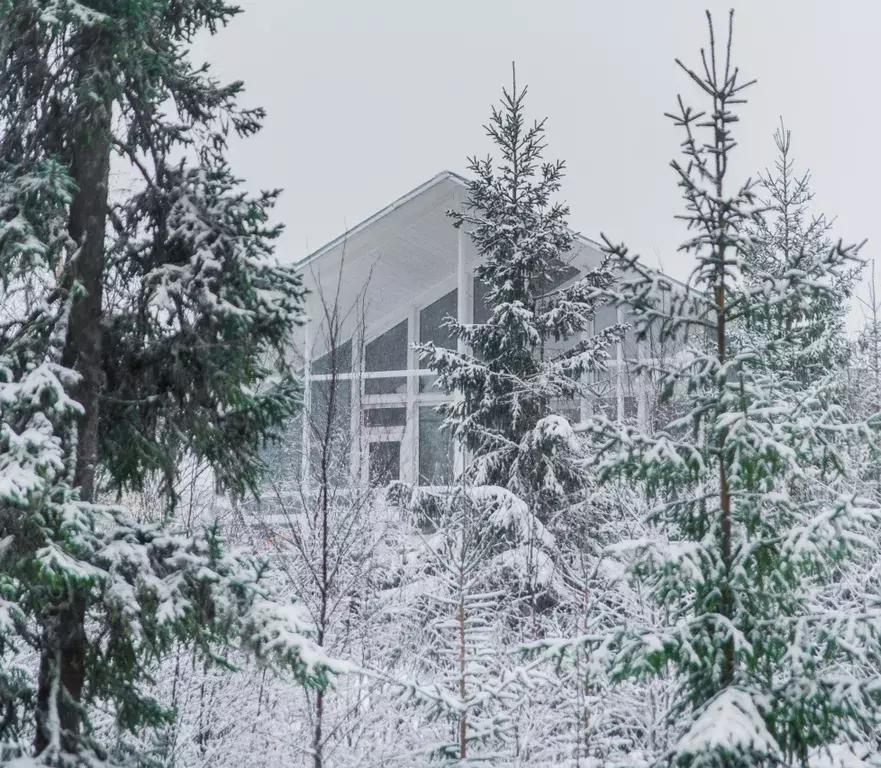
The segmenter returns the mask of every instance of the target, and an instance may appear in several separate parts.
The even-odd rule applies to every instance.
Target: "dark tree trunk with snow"
[[[71,177],[78,187],[70,208],[69,233],[77,249],[67,268],[68,289],[74,291],[62,363],[81,377],[71,394],[84,410],[79,420],[74,483],[84,501],[95,501],[95,478],[99,447],[100,402],[103,378],[102,343],[102,308],[105,273],[105,239],[111,147],[110,134],[111,96],[100,85],[101,73],[108,68],[109,36],[104,29],[83,30],[78,52],[79,123],[72,138]],[[41,725],[48,720],[52,706],[57,706],[62,733],[72,734],[66,749],[72,752],[83,721],[79,707],[84,687],[87,644],[85,617],[88,599],[87,591],[71,589],[60,604],[53,607],[54,620],[49,626],[40,665],[37,720]],[[34,745],[38,754],[49,744],[46,728],[38,727]],[[58,674],[59,685],[53,690],[53,675]]]
[[[82,378],[73,393],[86,412],[80,422],[75,482],[85,500],[94,501],[102,384],[104,379],[102,353],[102,309],[105,272],[105,236],[111,147],[109,134],[111,102],[106,94],[99,104],[82,104],[81,109],[89,115],[75,137],[71,175],[78,188],[71,206],[69,232],[77,247],[77,252],[70,265],[70,281],[81,286],[82,292],[72,303],[67,340],[62,364],[75,370]],[[98,33],[93,40],[84,44],[91,55],[83,67],[101,66],[104,38]]]
[[[158,661],[182,641],[210,660],[219,647],[246,648],[283,664],[311,689],[326,684],[328,666],[304,634],[309,618],[277,605],[265,568],[225,551],[217,525],[171,537],[163,524],[150,526],[100,502],[110,494],[139,491],[162,476],[164,490],[152,498],[154,520],[169,521],[183,455],[210,466],[219,485],[242,494],[257,487],[263,467],[261,448],[300,405],[300,384],[283,359],[284,348],[302,322],[303,286],[296,272],[275,260],[273,242],[281,230],[267,222],[277,191],[250,197],[230,170],[224,154],[230,129],[245,137],[259,130],[263,112],[237,107],[241,83],[222,85],[189,60],[187,47],[198,30],[213,32],[240,11],[220,0],[60,2],[56,0],[0,4],[0,300],[0,568],[0,626],[9,616],[17,631],[0,641],[0,711],[16,715],[0,719],[0,755],[33,752],[50,765],[139,760],[127,737],[166,728],[175,715],[145,694],[145,684]],[[95,700],[112,712],[117,754],[96,738]],[[110,189],[111,150],[137,177],[127,190]],[[303,662],[301,644],[309,645],[318,663]],[[38,658],[37,670],[22,667],[21,658]],[[291,641],[268,647],[269,634]],[[36,696],[19,681],[35,679]],[[169,100],[177,106],[172,117],[164,110]]]

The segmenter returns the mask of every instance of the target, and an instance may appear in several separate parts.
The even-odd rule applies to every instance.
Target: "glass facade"
[[[436,346],[455,350],[457,342],[454,335],[444,325],[445,320],[449,317],[456,319],[457,311],[458,291],[455,289],[421,310],[419,314],[419,339],[421,343],[433,342]]]
[[[307,430],[313,443],[309,452],[313,461],[317,446],[325,442],[329,430],[333,437],[333,455],[337,471],[381,487],[394,480],[427,485],[446,485],[455,481],[456,447],[449,433],[441,430],[443,419],[436,407],[452,397],[435,386],[435,375],[418,375],[423,365],[409,348],[409,341],[430,342],[441,348],[456,349],[457,339],[444,324],[447,318],[458,316],[458,293],[455,289],[409,308],[407,317],[374,337],[368,336],[360,354],[356,355],[352,340],[338,345],[333,351],[315,359],[311,365],[310,408]],[[611,418],[635,419],[640,403],[632,390],[622,390],[618,356],[614,349],[607,371],[584,378],[584,400],[554,402],[553,410],[575,423],[584,412],[604,412]],[[485,300],[487,287],[475,278],[473,284],[473,323],[486,323],[491,315]],[[596,332],[617,322],[617,308],[602,307],[593,318]],[[577,270],[562,264],[548,290],[552,290],[578,276]],[[559,356],[579,342],[577,337],[552,344],[544,353],[551,358]]]
[[[449,317],[455,318],[457,314],[458,291],[455,289],[421,310],[419,314],[419,343],[433,342],[437,347],[456,350],[457,346],[457,339],[444,324],[445,319]],[[441,391],[435,385],[436,376],[422,376],[419,380],[419,393]]]
[[[405,320],[367,344],[365,348],[365,372],[400,371],[408,369],[408,353],[407,349],[408,333],[408,322]],[[365,394],[405,394],[407,381],[405,376],[399,377],[365,378]]]

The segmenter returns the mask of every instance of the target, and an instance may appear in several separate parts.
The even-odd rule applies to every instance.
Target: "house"
[[[431,371],[421,369],[412,344],[431,340],[440,345],[453,344],[441,323],[449,314],[465,324],[488,318],[480,283],[472,272],[478,255],[464,228],[456,229],[446,211],[462,208],[467,197],[466,179],[444,170],[301,261],[298,266],[310,291],[307,309],[310,318],[296,347],[306,386],[306,418],[302,425],[304,473],[308,473],[309,443],[323,438],[314,423],[323,421],[332,403],[334,428],[345,436],[338,443],[352,477],[375,484],[396,480],[427,484],[443,483],[453,476],[456,463],[465,460],[453,450],[446,434],[439,431],[441,421],[435,407],[450,397],[434,387]],[[580,404],[581,416],[600,406],[620,418],[637,418],[643,403],[626,375],[618,375],[635,347],[632,340],[618,345],[609,372],[590,383],[589,394]],[[602,261],[600,244],[578,234],[559,289]],[[609,306],[596,314],[594,331],[623,320],[621,311]]]

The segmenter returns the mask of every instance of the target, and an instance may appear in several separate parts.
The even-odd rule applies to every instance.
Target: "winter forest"
[[[845,768],[881,766],[881,313],[871,252],[817,207],[808,166],[796,158],[797,136],[783,122],[769,141],[777,162],[748,176],[737,170],[738,136],[749,124],[752,75],[738,71],[735,16],[707,15],[706,37],[682,54],[667,116],[680,136],[667,175],[679,193],[686,279],[673,279],[627,248],[627,232],[607,232],[589,270],[572,267],[581,238],[571,227],[565,162],[554,157],[552,125],[534,113],[518,69],[473,135],[491,140],[494,153],[469,159],[463,207],[446,211],[444,236],[471,244],[479,309],[464,323],[461,297],[432,305],[431,334],[372,339],[336,283],[310,288],[305,265],[278,248],[277,190],[253,194],[228,159],[232,139],[260,142],[264,110],[242,106],[243,83],[224,83],[191,55],[196,36],[214,34],[242,11],[224,0],[0,0],[0,737],[0,764],[14,766],[220,768],[540,767]],[[428,393],[416,441],[372,443],[366,465],[354,458],[366,432],[406,429],[407,408],[367,406],[397,391]],[[418,482],[400,473],[407,446],[418,452]],[[322,336],[301,344],[309,319]]]

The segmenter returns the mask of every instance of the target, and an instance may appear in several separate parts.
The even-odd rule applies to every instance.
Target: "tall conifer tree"
[[[322,684],[326,669],[303,635],[309,627],[296,610],[269,600],[263,565],[225,553],[217,530],[188,540],[164,525],[136,526],[123,512],[100,503],[110,493],[139,488],[157,473],[167,479],[165,498],[155,502],[171,510],[176,469],[186,454],[210,462],[220,484],[238,493],[254,486],[261,467],[260,444],[299,404],[299,385],[282,364],[281,349],[301,320],[303,289],[292,269],[278,267],[271,254],[278,229],[266,223],[277,192],[247,195],[224,160],[228,134],[251,135],[259,129],[263,111],[237,107],[242,83],[222,84],[188,59],[187,47],[197,33],[212,33],[239,11],[222,0],[32,0],[0,3],[0,308],[0,710],[0,741],[44,764],[77,765],[104,758],[122,760],[93,739],[89,713],[99,701],[112,706],[123,729],[159,725],[173,716],[144,691],[150,669],[176,638],[188,640],[209,658],[218,643],[232,643],[291,665],[302,681]],[[111,158],[136,178],[133,189],[113,188]],[[19,652],[37,656],[38,670],[12,665]]]
[[[876,504],[845,492],[829,497],[847,471],[846,438],[878,441],[871,423],[849,424],[836,398],[835,373],[798,384],[793,374],[807,368],[794,356],[790,365],[771,364],[780,350],[792,356],[806,326],[799,322],[770,334],[754,334],[735,347],[731,342],[737,324],[759,317],[802,318],[827,301],[858,262],[855,248],[832,243],[794,248],[782,273],[754,255],[754,231],[762,226],[762,206],[752,179],[732,186],[730,170],[735,144],[733,130],[746,87],[732,61],[730,26],[727,45],[717,45],[710,19],[710,44],[697,71],[680,65],[708,102],[706,111],[694,110],[681,98],[672,119],[683,132],[684,162],[673,163],[685,204],[684,218],[693,234],[680,250],[693,255],[696,263],[685,288],[646,268],[622,246],[609,247],[626,279],[617,301],[632,308],[639,334],[655,333],[685,345],[686,361],[666,368],[667,381],[685,390],[685,415],[652,434],[598,420],[599,468],[604,477],[619,476],[644,483],[657,502],[649,518],[659,535],[615,548],[631,557],[632,577],[658,604],[666,620],[661,628],[625,627],[606,643],[616,677],[638,677],[672,674],[678,685],[679,738],[663,757],[666,764],[695,767],[806,766],[819,751],[865,738],[877,722],[880,623],[876,612],[845,613],[816,597],[838,562],[869,541],[879,519]],[[818,492],[793,494],[793,488],[814,488]]]
[[[817,264],[819,255],[832,249],[835,244],[832,234],[834,221],[822,214],[816,215],[809,210],[814,196],[809,172],[798,173],[792,153],[791,133],[782,123],[773,136],[777,152],[774,170],[760,174],[756,192],[764,209],[764,213],[745,228],[750,240],[744,249],[744,258],[751,267],[744,273],[754,290],[799,274],[799,279],[830,280],[828,290],[819,295],[806,293],[800,303],[793,301],[782,303],[770,302],[762,291],[756,291],[750,310],[743,313],[732,336],[745,335],[744,346],[761,343],[767,364],[774,366],[781,375],[789,375],[794,385],[805,385],[823,378],[832,370],[847,368],[850,357],[850,346],[847,341],[846,324],[850,303],[863,263],[858,263],[838,274],[829,275]]]
[[[446,425],[469,452],[468,481],[473,484],[502,486],[522,499],[543,524],[582,486],[578,448],[569,422],[561,413],[578,407],[583,375],[605,369],[610,346],[621,333],[617,325],[587,337],[598,303],[592,292],[611,285],[612,274],[605,263],[564,286],[574,272],[570,262],[579,245],[567,225],[568,206],[554,200],[560,190],[566,166],[562,161],[544,162],[545,120],[528,125],[525,113],[526,88],[518,89],[515,77],[511,91],[504,90],[500,107],[494,107],[486,132],[501,154],[500,160],[471,158],[468,168],[474,175],[463,212],[450,211],[455,227],[464,227],[479,255],[473,272],[485,289],[486,321],[465,325],[450,317],[448,324],[456,338],[465,342],[465,354],[427,344],[418,348],[428,367],[439,372],[439,386],[462,397],[442,409],[447,417]],[[566,351],[554,351],[562,343]]]

